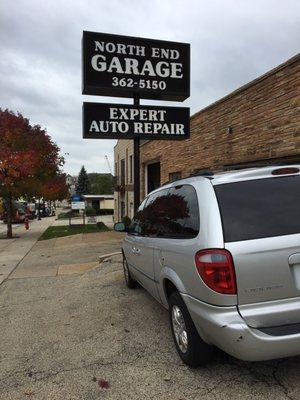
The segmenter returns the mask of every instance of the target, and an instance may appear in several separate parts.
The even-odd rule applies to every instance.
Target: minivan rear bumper
[[[266,334],[258,329],[249,327],[240,315],[235,306],[223,307],[219,307],[202,302],[195,298],[185,294],[181,294],[187,306],[191,316],[198,331],[203,340],[210,344],[215,345],[227,353],[239,359],[247,361],[260,361],[272,359],[300,355],[300,333],[282,336]]]

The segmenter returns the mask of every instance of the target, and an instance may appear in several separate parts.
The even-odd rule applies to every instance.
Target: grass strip
[[[84,233],[91,233],[107,231],[110,229],[102,222],[98,222],[97,224],[92,224],[72,226],[67,225],[57,226],[51,226],[47,228],[41,236],[40,235],[39,241],[44,240],[52,239],[53,238],[62,237],[79,234]]]

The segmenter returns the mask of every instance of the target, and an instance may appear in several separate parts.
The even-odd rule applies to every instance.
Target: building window
[[[181,172],[172,172],[174,173],[169,173],[169,181],[171,182],[181,179]]]
[[[117,181],[119,180],[118,175],[118,164],[116,161],[115,166],[115,180],[116,184],[120,183]]]
[[[160,162],[155,162],[157,163],[152,163],[147,165],[147,193],[149,193],[154,190],[161,186],[160,179],[161,179],[160,170]]]
[[[121,220],[125,215],[125,202],[123,201],[121,201]]]
[[[129,182],[132,183],[133,181],[133,155],[130,155],[129,160]]]
[[[131,219],[133,218],[134,214],[134,206],[132,202],[130,202],[130,213],[129,214],[131,215],[129,215]]]
[[[120,166],[121,168],[120,174],[121,176],[121,182],[120,182],[122,186],[125,186],[125,159],[122,159],[121,162]]]

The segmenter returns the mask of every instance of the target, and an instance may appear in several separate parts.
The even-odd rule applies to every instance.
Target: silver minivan
[[[176,348],[182,360],[191,367],[206,363],[211,359],[214,346],[239,359],[251,361],[265,360],[291,356],[300,354],[300,165],[262,167],[190,177],[163,186],[149,194],[142,202],[129,228],[122,246],[124,274],[127,286],[132,289],[138,282],[169,311],[171,328]],[[124,224],[116,223],[115,230],[124,231]]]

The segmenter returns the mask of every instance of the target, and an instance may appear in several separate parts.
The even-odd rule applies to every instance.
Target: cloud
[[[20,111],[33,122],[44,126],[61,148],[63,154],[67,152],[65,170],[73,174],[77,174],[82,164],[90,171],[109,172],[104,156],[108,154],[112,167],[114,140],[83,140],[81,129],[81,107],[83,101],[117,102],[132,103],[132,99],[123,99],[88,96],[81,95],[81,39],[83,30],[88,30],[168,40],[190,42],[192,55],[191,96],[184,104],[190,106],[193,113],[274,67],[297,53],[300,33],[300,2],[292,0],[281,1],[273,0],[226,0],[190,0],[186,1],[176,0],[109,0],[89,0],[67,1],[49,0],[45,2],[34,0],[3,0],[0,16],[0,53],[0,107]],[[160,102],[141,101],[145,104],[172,104]]]

